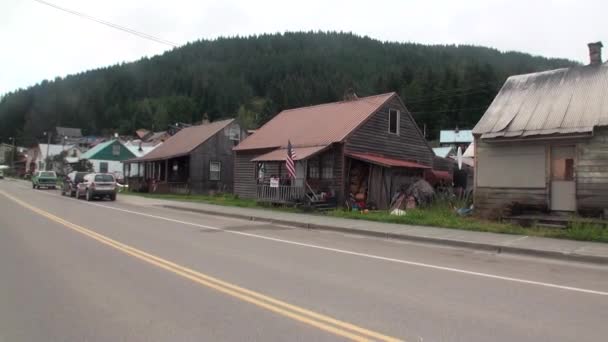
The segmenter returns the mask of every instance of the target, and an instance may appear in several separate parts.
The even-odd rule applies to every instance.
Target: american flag
[[[296,155],[295,150],[293,150],[292,146],[290,141],[288,141],[287,151],[286,162],[286,167],[290,178],[295,179],[296,177],[296,173],[295,164],[294,160],[296,159]]]

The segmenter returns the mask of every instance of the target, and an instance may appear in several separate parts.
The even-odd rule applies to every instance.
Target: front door
[[[574,174],[574,166],[575,146],[554,146],[551,150],[551,210],[558,211],[576,211],[576,190]]]

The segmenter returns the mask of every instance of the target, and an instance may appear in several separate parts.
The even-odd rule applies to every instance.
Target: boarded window
[[[214,181],[218,181],[220,180],[221,168],[221,163],[219,162],[215,162],[211,161],[209,165],[209,180]]]
[[[475,171],[477,174],[477,185],[480,187],[487,187],[496,188],[500,187],[511,188],[546,188],[546,182],[545,176],[546,172],[546,156],[545,147],[541,145],[511,145],[489,144],[480,144],[480,146],[476,146],[477,167]]]
[[[389,109],[389,133],[396,134],[398,135],[399,133],[400,111],[393,109]]]
[[[108,163],[106,162],[100,162],[100,173],[107,173],[108,171]]]
[[[117,156],[121,155],[120,154],[120,145],[113,145],[112,148],[112,155]]]

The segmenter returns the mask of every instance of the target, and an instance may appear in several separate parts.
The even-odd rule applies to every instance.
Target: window
[[[121,155],[120,154],[120,145],[118,144],[116,144],[112,146],[112,155],[117,156]]]
[[[212,161],[209,165],[209,180],[215,181],[219,181],[220,180],[221,168],[221,163]]]
[[[114,177],[111,175],[95,175],[94,180],[96,182],[114,182]]]
[[[108,163],[106,162],[100,162],[99,172],[102,173],[107,173],[108,171]]]
[[[332,179],[333,177],[333,165],[334,163],[333,154],[330,153],[323,156],[322,161],[322,171],[321,178],[324,179]]]
[[[574,160],[571,158],[560,158],[552,160],[552,180],[573,181],[574,179]]]
[[[256,172],[256,176],[258,180],[263,180],[265,176],[266,170],[266,164],[262,162],[258,162],[260,163],[257,163]]]
[[[389,133],[399,135],[400,111],[393,109],[389,109]]]
[[[308,178],[311,179],[319,179],[320,177],[320,172],[319,168],[320,168],[319,162],[319,158],[315,157],[308,160]]]

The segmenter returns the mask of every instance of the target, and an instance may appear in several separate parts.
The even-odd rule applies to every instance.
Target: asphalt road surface
[[[34,190],[25,182],[2,180],[0,184],[0,341],[316,341],[361,340],[388,341],[608,341],[608,267],[511,256],[429,245],[400,242],[328,232],[321,232],[146,206],[128,205],[125,200],[88,202],[60,196],[57,191]]]

